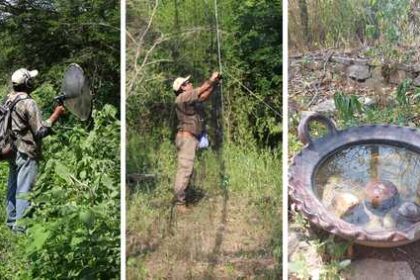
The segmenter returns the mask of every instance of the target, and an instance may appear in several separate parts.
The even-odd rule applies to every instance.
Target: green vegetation
[[[357,113],[361,113],[362,109],[362,105],[359,101],[355,95],[345,95],[344,93],[340,92],[336,92],[334,96],[334,102],[339,114],[341,120],[342,118],[346,123],[350,122],[355,119],[355,114]]]
[[[203,197],[184,216],[173,212],[171,202],[176,163],[176,151],[174,143],[177,122],[173,103],[175,97],[171,89],[172,81],[178,76],[192,75],[192,82],[196,86],[219,68],[218,63],[214,1],[152,1],[145,5],[143,1],[127,1],[128,50],[127,73],[127,174],[141,174],[139,182],[130,184],[127,202],[127,247],[128,279],[160,278],[209,279],[247,277],[251,275],[267,279],[277,279],[281,273],[281,144],[281,64],[281,1],[254,0],[250,1],[218,0],[219,25],[221,37],[222,72],[223,76],[222,91],[216,90],[206,105],[207,125],[211,146],[209,150],[199,152],[192,185],[197,193]]]
[[[362,46],[373,46],[366,54],[374,57],[381,56],[394,60],[409,61],[417,57],[416,48],[411,47],[419,43],[419,14],[415,2],[407,0],[366,0],[348,1],[344,0],[332,1],[323,0],[319,1],[301,0],[294,0],[289,2],[289,49],[301,51],[328,48],[350,49]]]
[[[334,99],[337,110],[337,119],[339,124],[345,127],[351,126],[355,126],[367,123],[384,123],[409,126],[416,126],[420,123],[419,116],[420,108],[415,96],[416,88],[412,85],[411,80],[405,80],[396,88],[391,97],[393,99],[388,101],[390,103],[396,103],[392,106],[388,106],[392,104],[379,104],[368,106],[363,106],[357,98],[356,96],[349,94],[351,93],[335,92]]]
[[[119,279],[120,264],[119,237],[120,214],[119,205],[120,175],[119,152],[120,148],[119,125],[119,1],[46,1],[20,1],[13,5],[11,1],[0,4],[1,19],[0,24],[0,77],[2,96],[10,90],[9,80],[12,72],[18,68],[38,69],[40,73],[36,80],[36,89],[32,94],[46,117],[52,112],[54,104],[53,97],[58,95],[64,70],[72,61],[80,64],[90,79],[92,92],[95,96],[93,116],[88,122],[82,123],[69,113],[56,124],[53,135],[43,140],[43,155],[35,188],[31,194],[32,205],[29,218],[24,220],[28,231],[23,235],[15,235],[2,223],[0,227],[0,274],[3,279],[105,279]],[[0,168],[0,197],[6,197],[7,165],[5,161]],[[0,207],[0,220],[5,221],[5,210],[3,202]]]

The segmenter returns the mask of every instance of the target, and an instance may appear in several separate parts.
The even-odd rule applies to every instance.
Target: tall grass
[[[205,196],[194,209],[194,216],[193,221],[202,220],[222,206],[216,203],[223,201],[224,194],[228,196],[231,205],[240,205],[255,214],[264,225],[263,230],[256,238],[268,237],[266,248],[260,248],[276,259],[276,269],[270,272],[270,275],[281,275],[281,269],[282,240],[281,233],[282,218],[281,211],[282,192],[281,181],[281,156],[280,149],[272,150],[241,146],[230,143],[224,145],[221,159],[218,153],[210,149],[198,152],[195,167],[192,184],[204,192]],[[152,273],[145,261],[156,250],[166,250],[163,256],[169,261],[180,258],[180,254],[188,255],[188,259],[195,260],[201,256],[180,245],[162,249],[160,245],[171,230],[168,221],[171,215],[171,205],[173,182],[176,169],[176,150],[172,142],[168,139],[158,142],[151,136],[130,134],[127,143],[127,172],[142,172],[156,174],[155,179],[151,182],[145,182],[130,186],[129,194],[127,200],[128,256],[128,279],[141,279]],[[232,224],[230,230],[241,231],[236,225]],[[194,233],[200,236],[208,232]],[[238,244],[245,241],[237,240]]]
[[[302,51],[325,48],[351,48],[368,45],[372,46],[375,45],[381,47],[385,44],[387,48],[392,48],[397,42],[403,45],[415,45],[420,43],[419,36],[419,22],[418,18],[419,14],[415,1],[403,0],[392,1],[390,0],[378,0],[374,1],[366,0],[356,0],[352,1],[340,0],[335,1],[323,0],[290,0],[288,13],[289,23],[289,49]],[[302,7],[306,1],[307,12],[305,13]],[[307,14],[307,20],[304,19]]]

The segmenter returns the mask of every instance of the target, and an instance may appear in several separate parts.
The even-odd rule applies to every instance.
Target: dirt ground
[[[403,261],[407,262],[410,266],[416,278],[420,280],[420,242],[414,242],[414,243],[407,245],[395,248],[373,248],[364,246],[356,245],[354,247],[354,259],[362,259],[371,258],[378,259],[386,261]]]
[[[164,223],[165,233],[159,238],[158,229],[152,234],[156,239],[145,246],[143,241],[139,239],[132,233],[127,237],[131,261],[142,262],[147,269],[146,275],[148,279],[274,279],[275,260],[273,256],[269,233],[266,228],[267,226],[254,207],[246,198],[225,193],[220,193],[210,197],[205,197],[197,204],[191,207],[187,213],[178,212],[169,205],[166,214],[159,223]],[[140,279],[134,269],[129,269],[127,279]]]

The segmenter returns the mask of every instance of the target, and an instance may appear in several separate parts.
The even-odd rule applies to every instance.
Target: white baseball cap
[[[21,68],[21,69],[16,70],[12,75],[11,79],[13,84],[16,85],[24,84],[26,81],[37,76],[39,72],[37,71],[39,70],[34,70],[30,71],[25,68]]]
[[[189,80],[191,76],[190,74],[189,76],[185,77],[180,77],[176,78],[173,84],[173,90],[176,92],[178,92],[182,84]]]

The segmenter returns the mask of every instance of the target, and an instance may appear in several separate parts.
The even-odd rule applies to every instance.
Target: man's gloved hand
[[[210,80],[212,82],[217,82],[221,79],[221,75],[220,73],[216,71],[217,72],[213,72],[211,77]]]

